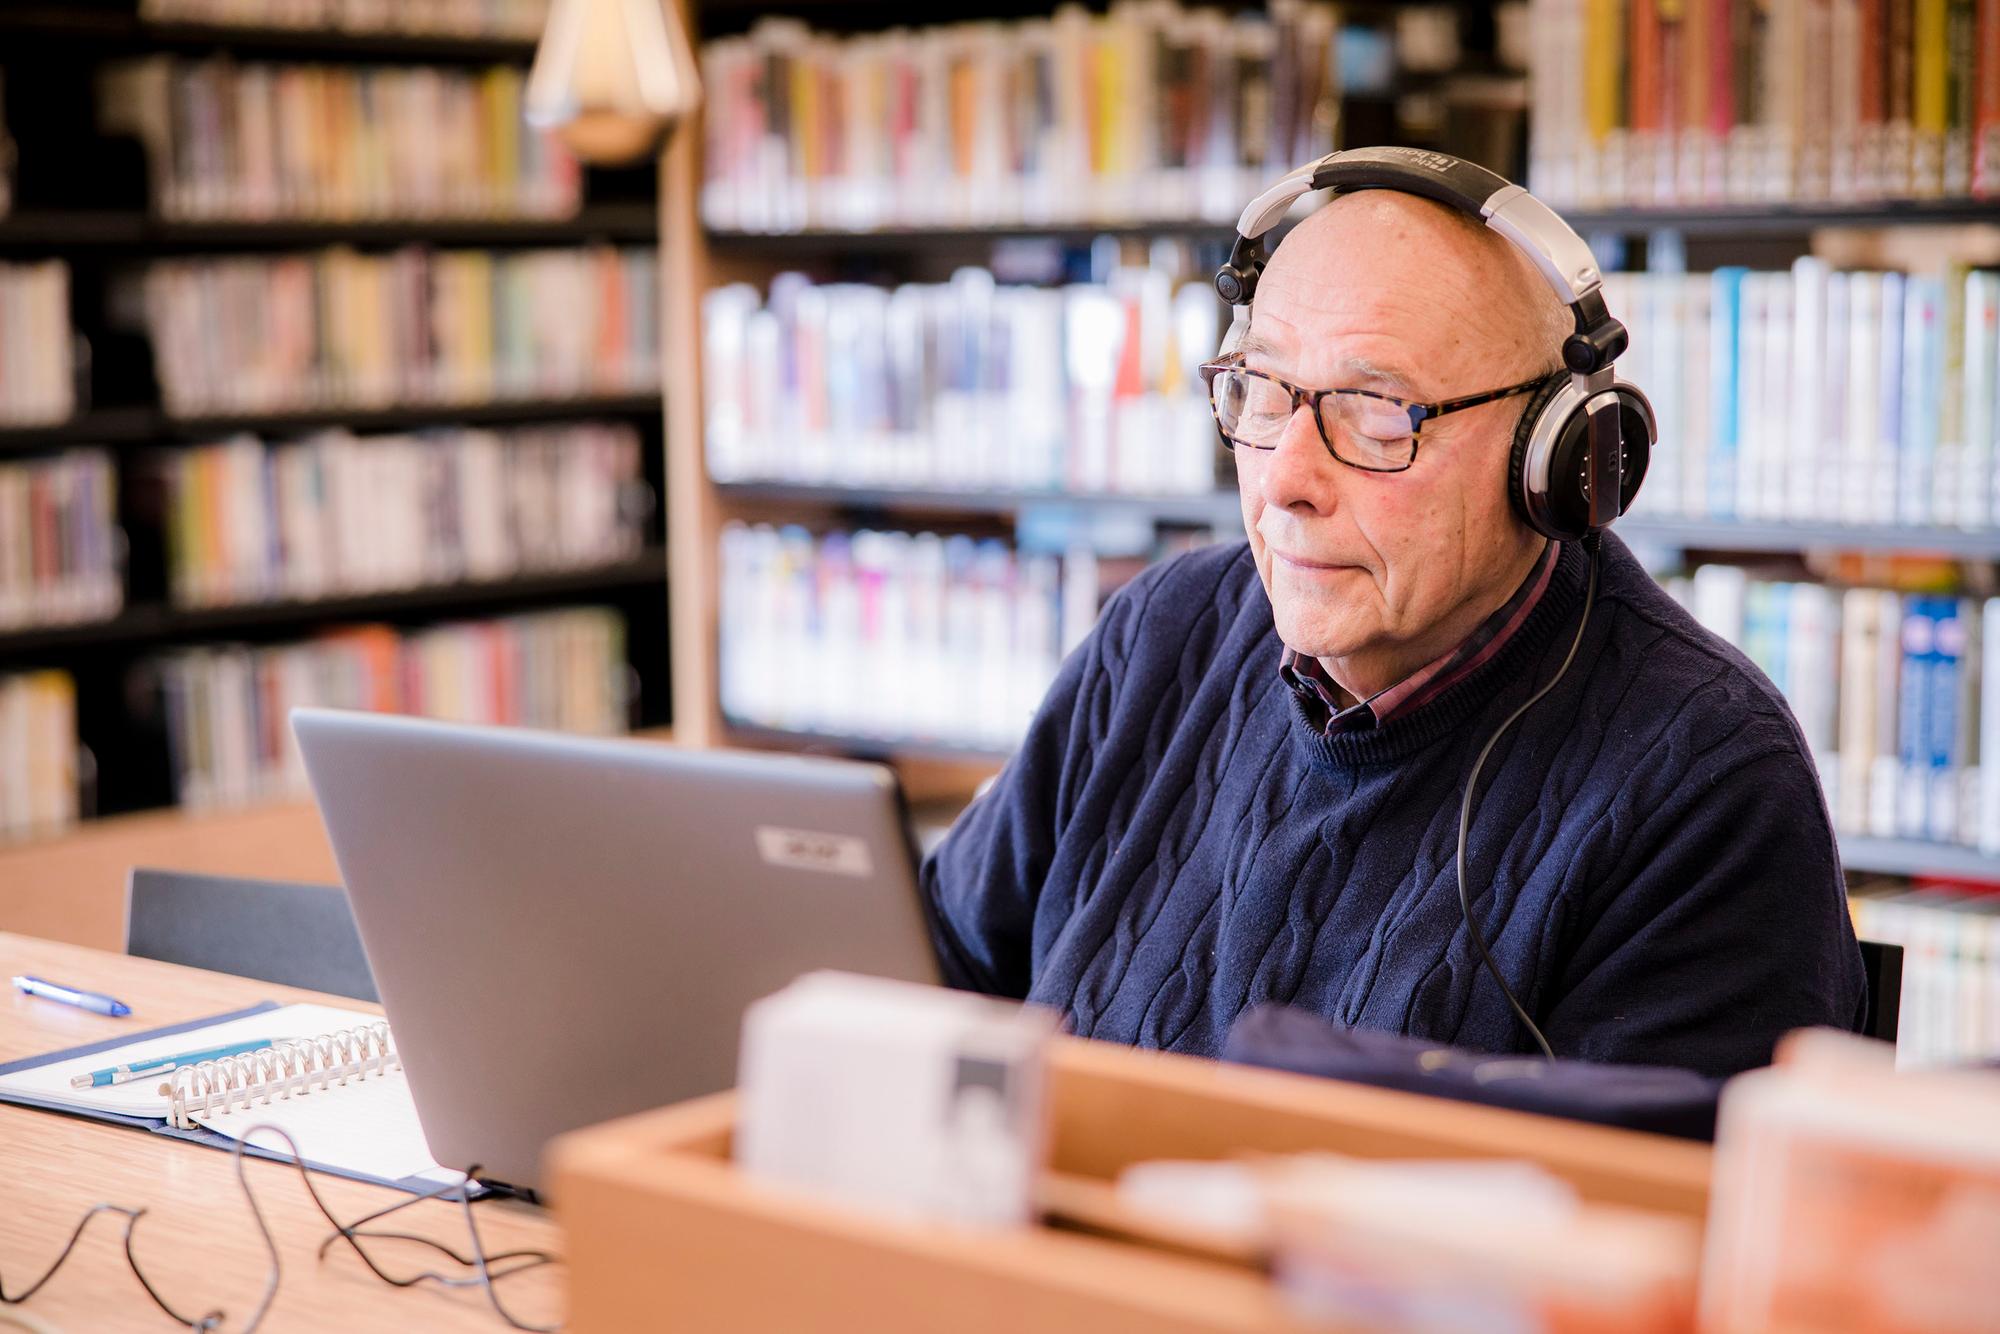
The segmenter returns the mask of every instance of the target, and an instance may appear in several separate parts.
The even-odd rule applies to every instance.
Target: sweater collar
[[[1544,589],[1530,611],[1499,648],[1484,661],[1414,707],[1398,711],[1373,728],[1324,733],[1324,714],[1286,687],[1293,707],[1293,736],[1319,762],[1341,771],[1398,761],[1454,731],[1518,679],[1525,669],[1538,662],[1558,631],[1567,625],[1573,632],[1587,578],[1589,557],[1582,543],[1561,543]]]

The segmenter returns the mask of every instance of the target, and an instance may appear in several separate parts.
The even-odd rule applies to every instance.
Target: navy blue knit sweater
[[[1495,658],[1433,700],[1373,730],[1318,736],[1277,672],[1282,648],[1246,542],[1200,550],[1151,568],[1112,599],[1092,634],[1064,664],[1021,749],[922,868],[947,975],[956,985],[1059,1007],[1081,1035],[1213,1056],[1239,1014],[1264,1001],[1295,1004],[1337,1021],[1491,1051],[1532,1050],[1462,925],[1453,866],[1460,796],[1472,758],[1494,725],[1556,671],[1575,631],[1589,566],[1582,546],[1566,543],[1545,596]],[[1768,679],[1671,601],[1614,536],[1605,538],[1597,602],[1570,674],[1506,735],[1486,764],[1467,851],[1473,906],[1501,970],[1560,1056],[1730,1073],[1768,1062],[1776,1038],[1803,1024],[1857,1025],[1865,988],[1826,808],[1800,730]]]

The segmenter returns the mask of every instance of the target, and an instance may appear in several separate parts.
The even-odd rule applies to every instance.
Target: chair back
[[[340,887],[234,878],[135,867],[127,882],[126,953],[280,984],[318,990],[372,1002],[379,999],[344,891]]]

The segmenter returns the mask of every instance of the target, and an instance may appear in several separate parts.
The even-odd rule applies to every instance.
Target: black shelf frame
[[[1154,496],[1101,492],[962,490],[931,488],[862,487],[759,482],[714,482],[716,495],[726,503],[746,508],[802,506],[825,507],[848,511],[971,516],[1012,516],[1027,508],[1140,512],[1158,521],[1186,523],[1239,522],[1241,513],[1236,492],[1219,490],[1208,494]]]
[[[936,248],[975,248],[1011,240],[1048,240],[1067,245],[1086,245],[1100,237],[1138,238],[1180,238],[1226,244],[1235,236],[1232,223],[1195,219],[1085,223],[1070,221],[1041,224],[1013,223],[985,226],[917,228],[889,228],[861,231],[814,229],[785,232],[758,232],[707,228],[704,234],[710,248],[737,257],[808,257],[837,251],[843,253],[891,254],[916,246]]]
[[[368,409],[329,407],[286,413],[170,417],[146,406],[96,410],[56,425],[0,429],[0,455],[76,445],[130,445],[206,440],[236,431],[275,436],[340,426],[357,431],[413,429],[461,424],[530,426],[543,423],[606,418],[654,417],[663,411],[663,398],[654,393],[581,397],[484,400],[469,403],[414,404]]]
[[[319,407],[295,412],[161,416],[160,435],[176,439],[206,439],[221,433],[248,432],[273,435],[340,426],[357,431],[412,429],[452,424],[516,424],[526,426],[544,422],[581,420],[599,416],[628,417],[661,413],[664,399],[657,393],[636,394],[547,398],[491,399],[454,403],[406,404],[380,408]]]
[[[1856,835],[1837,835],[1837,845],[1844,869],[1856,872],[2000,883],[2000,857],[1961,846],[1917,840]]]
[[[151,440],[163,435],[160,413],[149,407],[123,407],[86,412],[63,422],[34,426],[0,426],[0,454],[74,445],[126,444]]]
[[[79,0],[12,0],[0,10],[0,38],[86,43],[119,49],[171,50],[186,53],[223,51],[242,56],[492,64],[528,64],[534,56],[535,42],[507,37],[350,30],[333,28],[247,26],[149,22],[140,18],[134,6],[113,6]]]
[[[73,650],[160,645],[289,628],[306,632],[332,624],[436,613],[445,620],[553,598],[616,592],[658,584],[664,597],[667,558],[664,547],[654,547],[629,560],[611,564],[526,574],[499,580],[453,582],[385,592],[304,600],[284,600],[203,608],[181,608],[156,604],[135,605],[107,621],[0,632],[0,664]]]
[[[1941,555],[1964,560],[2000,561],[2000,530],[1966,530],[1930,526],[1807,522],[1700,520],[1633,515],[1620,520],[1615,530],[1630,540],[1694,550],[1783,553],[1811,550],[1839,550]]]
[[[649,245],[658,239],[658,213],[651,203],[590,204],[568,218],[477,216],[426,218],[169,221],[139,210],[85,209],[30,209],[0,219],[0,254],[54,252],[72,254],[81,249],[159,254],[319,248],[341,245],[368,249],[400,246],[505,248],[518,246],[575,245],[598,241]]]
[[[1873,202],[1848,206],[1788,204],[1638,207],[1605,210],[1557,209],[1573,229],[1583,234],[1607,232],[1635,236],[1666,229],[1704,237],[1757,236],[1796,236],[1827,227],[1881,228],[1931,224],[2000,221],[2000,199],[1971,198]]]

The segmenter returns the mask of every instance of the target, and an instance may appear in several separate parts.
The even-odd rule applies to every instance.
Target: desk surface
[[[269,1260],[226,1153],[135,1130],[0,1104],[0,1278],[11,1295],[45,1270],[84,1211],[99,1201],[148,1209],[135,1231],[135,1254],[150,1279],[174,1308],[192,1314],[224,1309],[226,1330],[240,1330],[263,1290]],[[133,1007],[133,1016],[118,1021],[8,989],[0,1010],[0,1062],[234,1009],[267,998],[359,1006],[357,1001],[0,932],[0,975],[31,973],[113,994]],[[277,1241],[283,1276],[265,1330],[401,1329],[490,1332],[507,1329],[477,1290],[396,1289],[374,1278],[350,1249],[335,1247],[322,1262],[314,1254],[328,1230],[291,1166],[250,1159],[247,1174]],[[143,1293],[126,1264],[120,1241],[124,1220],[116,1215],[96,1218],[60,1274],[20,1310],[64,1332],[166,1331],[175,1327]],[[514,1201],[478,1204],[481,1235],[489,1252],[524,1247],[561,1252],[556,1225],[546,1213]],[[543,1325],[561,1318],[561,1266],[550,1266],[503,1282],[502,1296],[518,1318]],[[320,1176],[314,1180],[335,1215],[349,1220],[408,1196],[390,1189]],[[465,1231],[457,1206],[427,1201],[397,1215],[398,1226],[465,1250]],[[383,1242],[369,1252],[390,1273],[414,1272],[446,1258],[409,1243]]]

